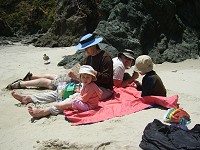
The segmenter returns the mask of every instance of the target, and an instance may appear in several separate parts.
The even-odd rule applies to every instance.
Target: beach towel
[[[105,101],[100,102],[99,104],[99,108],[94,110],[91,110],[83,112],[79,112],[71,110],[64,110],[63,114],[64,113],[66,120],[72,122],[72,125],[76,125],[93,123],[109,119],[115,117],[123,116],[129,114],[137,112],[145,109],[154,104],[158,104],[164,107],[169,108],[177,108],[177,104],[178,96],[176,95],[171,97],[153,96],[149,96],[141,97],[141,92],[136,90],[134,87],[129,87],[125,88],[114,88],[114,92],[113,97]]]

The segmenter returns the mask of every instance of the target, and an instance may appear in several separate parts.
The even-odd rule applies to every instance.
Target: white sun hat
[[[93,79],[91,80],[96,81],[97,80],[96,77],[96,72],[95,71],[91,66],[87,65],[82,65],[81,67],[80,65],[79,75],[83,74],[83,73],[92,75],[93,77]]]
[[[151,57],[147,55],[142,55],[136,58],[138,59],[135,60],[135,64],[133,68],[134,71],[139,72],[145,73],[149,72],[153,70],[154,63],[152,61]]]

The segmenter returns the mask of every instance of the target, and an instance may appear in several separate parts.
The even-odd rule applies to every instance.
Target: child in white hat
[[[147,55],[141,55],[136,59],[134,67],[134,71],[136,71],[140,73],[141,75],[145,75],[144,76],[142,80],[142,83],[141,88],[142,92],[141,96],[148,96],[152,95],[157,96],[166,96],[166,90],[164,85],[161,79],[156,73],[153,69],[154,63],[152,61],[151,57]]]
[[[29,107],[29,112],[31,116],[36,117],[43,117],[51,114],[52,115],[56,115],[66,109],[72,109],[80,111],[87,111],[91,109],[94,109],[98,107],[99,99],[100,99],[102,95],[102,90],[92,81],[96,81],[96,76],[95,71],[91,66],[87,65],[82,65],[84,66],[81,66],[79,71],[80,79],[83,85],[83,86],[80,92],[79,96],[76,97],[72,99],[67,99],[61,102],[56,103],[55,105],[49,108],[44,109],[40,109]]]

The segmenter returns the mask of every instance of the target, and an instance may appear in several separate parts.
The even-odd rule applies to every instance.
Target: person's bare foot
[[[32,100],[30,97],[31,96],[26,96],[16,93],[16,92],[14,89],[11,94],[13,97],[19,101],[24,104],[27,104],[33,101]]]
[[[39,118],[44,117],[50,115],[50,113],[49,108],[40,109],[38,108],[33,108],[30,106],[29,105],[28,110],[29,114],[33,117]]]

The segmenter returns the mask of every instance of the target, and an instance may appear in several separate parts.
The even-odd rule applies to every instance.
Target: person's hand
[[[132,77],[134,80],[138,78],[139,77],[139,73],[134,71],[132,75]]]
[[[75,74],[73,73],[75,72],[70,71],[68,74],[69,77],[72,78],[76,78]]]
[[[80,93],[80,88],[76,86],[74,90],[75,93]]]
[[[136,84],[133,82],[127,85],[130,87],[132,87],[137,88],[137,84]]]

